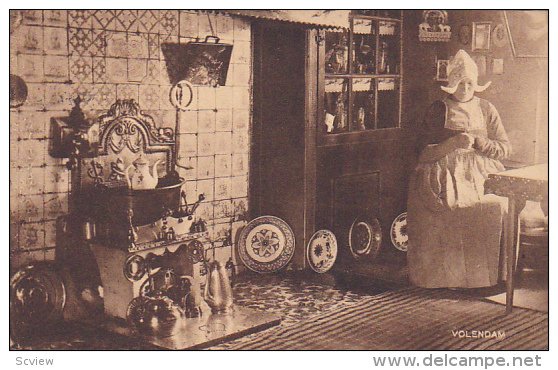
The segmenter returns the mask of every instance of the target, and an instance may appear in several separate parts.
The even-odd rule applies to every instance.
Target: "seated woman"
[[[491,83],[481,86],[477,85],[478,71],[477,65],[464,50],[460,50],[450,62],[448,68],[448,87],[440,87],[449,94],[444,100],[435,102],[428,111],[419,140],[419,163],[411,177],[408,204],[408,231],[409,235],[408,260],[410,281],[415,285],[428,288],[476,288],[496,285],[500,277],[504,275],[500,242],[506,205],[506,199],[491,195],[484,195],[484,182],[488,174],[503,171],[504,167],[500,161],[510,155],[511,147],[497,110],[490,102],[475,96],[475,92],[483,92]]]

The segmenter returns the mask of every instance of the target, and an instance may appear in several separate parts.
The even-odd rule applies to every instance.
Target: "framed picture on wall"
[[[447,70],[449,62],[448,60],[439,60],[441,59],[437,60],[436,77],[436,81],[448,81],[448,75]]]
[[[472,51],[490,51],[491,31],[491,22],[473,22],[472,33]]]
[[[536,58],[548,58],[548,11],[542,10],[515,10],[511,11],[504,11],[504,17],[510,39],[512,51],[515,57]]]

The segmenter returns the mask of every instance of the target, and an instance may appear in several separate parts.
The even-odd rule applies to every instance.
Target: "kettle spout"
[[[153,164],[151,172],[152,177],[154,180],[158,180],[159,179],[157,167],[160,162],[162,162],[162,160],[158,160]]]

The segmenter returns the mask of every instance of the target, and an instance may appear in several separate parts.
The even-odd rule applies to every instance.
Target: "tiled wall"
[[[28,85],[28,98],[23,106],[10,110],[10,266],[15,267],[33,260],[54,259],[56,217],[67,213],[70,184],[68,171],[64,167],[65,160],[51,158],[48,154],[50,118],[54,116],[67,116],[78,93],[84,100],[82,107],[90,119],[106,111],[116,99],[135,99],[145,112],[153,116],[158,125],[174,128],[177,119],[181,122],[179,163],[195,169],[182,171],[189,202],[196,200],[199,193],[205,193],[206,199],[196,213],[207,220],[214,237],[222,236],[230,229],[233,221],[244,218],[247,210],[249,131],[251,99],[251,65],[250,24],[244,19],[211,13],[211,24],[222,42],[234,44],[226,85],[217,88],[201,86],[195,87],[193,102],[187,111],[177,113],[168,98],[170,84],[161,47],[164,42],[184,43],[212,34],[207,14],[193,11],[141,10],[80,10],[74,11],[35,10],[23,12],[23,22],[10,36],[10,73],[21,76]],[[226,262],[233,252],[230,247],[215,251],[216,258]]]

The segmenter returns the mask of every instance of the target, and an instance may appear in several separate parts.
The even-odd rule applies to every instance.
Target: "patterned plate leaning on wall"
[[[281,219],[273,216],[261,216],[248,223],[242,230],[239,237],[237,248],[241,260],[247,268],[253,271],[261,273],[266,273],[275,272],[285,267],[294,255],[295,245],[295,240],[293,231],[287,223]]]

